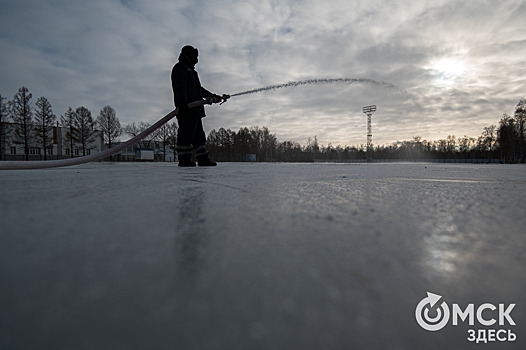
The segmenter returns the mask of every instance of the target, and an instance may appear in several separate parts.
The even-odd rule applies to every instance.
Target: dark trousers
[[[177,153],[179,159],[189,160],[191,157],[194,149],[197,157],[206,156],[208,153],[205,148],[206,138],[202,123],[202,117],[185,116],[180,118],[178,116]]]

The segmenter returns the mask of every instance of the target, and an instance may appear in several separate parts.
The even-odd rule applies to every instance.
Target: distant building
[[[66,136],[68,129],[63,127],[55,126],[50,133],[51,139],[51,147],[45,150],[36,141],[34,137],[29,146],[28,155],[28,160],[44,160],[46,151],[48,160],[65,159],[75,157],[80,157],[84,155],[81,145],[74,143],[72,147]],[[116,161],[135,161],[140,160],[176,162],[178,157],[174,153],[173,147],[167,144],[163,149],[163,143],[159,141],[149,141],[147,147],[144,142],[137,143],[111,156],[111,160]],[[6,122],[2,124],[7,131],[5,139],[1,139],[0,146],[1,160],[15,161],[20,160],[25,160],[24,151],[24,145],[15,143],[14,135],[14,124]],[[101,131],[97,131],[93,137],[94,141],[88,145],[85,155],[92,155],[108,149],[108,145],[104,143],[103,134]],[[116,142],[113,147],[121,144],[124,142]],[[110,160],[109,156],[106,160]]]
[[[144,142],[137,143],[111,156],[113,161],[155,161],[176,162],[178,157],[174,153],[173,147],[167,144],[163,149],[163,143],[159,141],[150,141],[147,146]],[[115,147],[125,142],[117,142],[114,147]]]
[[[43,160],[46,153],[48,159],[64,159],[74,157],[84,156],[82,148],[79,144],[74,143],[72,148],[66,137],[67,129],[59,126],[52,127],[51,138],[51,146],[45,150],[38,144],[34,138],[30,141],[28,153],[28,160]],[[7,133],[4,140],[0,144],[2,156],[4,160],[24,160],[24,145],[16,143],[13,135],[14,123],[3,123]],[[97,131],[93,137],[93,142],[86,146],[86,155],[96,154],[107,148],[103,141],[102,132]]]
[[[155,149],[153,148],[137,148],[135,154],[135,160],[138,161],[154,161],[155,157],[154,156]]]

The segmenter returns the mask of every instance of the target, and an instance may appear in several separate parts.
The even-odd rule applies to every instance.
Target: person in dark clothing
[[[214,166],[218,164],[209,159],[208,152],[205,148],[206,136],[203,128],[202,119],[205,115],[205,111],[204,106],[196,107],[189,109],[188,104],[192,102],[199,101],[205,98],[210,98],[214,103],[221,102],[224,98],[209,91],[202,87],[197,73],[194,68],[198,61],[198,49],[188,45],[182,48],[178,62],[174,66],[172,70],[171,77],[172,87],[174,95],[174,104],[179,110],[177,117],[178,122],[177,151],[179,162],[179,166],[188,167],[192,167],[197,164],[191,159],[193,151],[195,151],[197,160],[199,166]]]

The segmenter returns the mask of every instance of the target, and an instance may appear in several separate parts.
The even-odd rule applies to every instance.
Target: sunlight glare
[[[435,62],[433,68],[437,73],[439,79],[444,82],[452,82],[458,77],[462,76],[465,71],[465,67],[464,63],[457,59],[451,58],[444,58]]]

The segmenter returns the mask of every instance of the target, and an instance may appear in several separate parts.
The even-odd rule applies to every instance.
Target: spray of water
[[[388,88],[397,90],[402,91],[397,87],[390,83],[385,82],[381,82],[370,79],[364,78],[338,78],[334,79],[312,79],[301,81],[285,83],[286,84],[273,85],[261,88],[246,91],[230,95],[233,97],[237,96],[256,93],[267,91],[275,90],[285,88],[307,85],[342,84],[370,84],[375,86]]]

